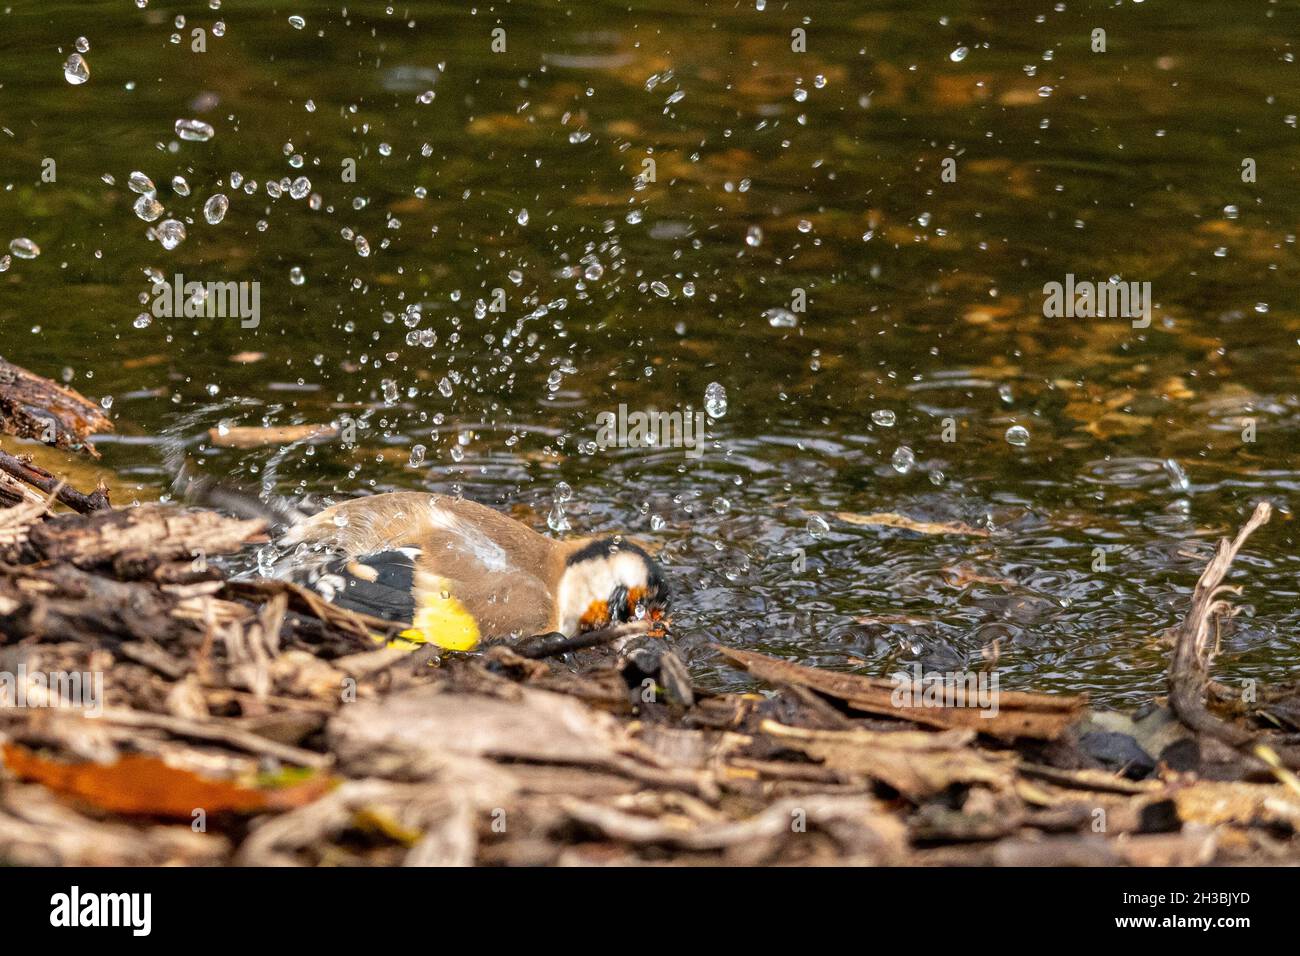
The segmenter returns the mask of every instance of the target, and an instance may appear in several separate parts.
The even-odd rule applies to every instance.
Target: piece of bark
[[[46,499],[27,484],[5,472],[0,472],[0,508],[9,509],[22,504],[41,504]]]
[[[38,560],[70,563],[85,569],[114,561],[120,571],[132,564],[151,570],[166,562],[188,560],[203,565],[209,557],[236,552],[246,543],[257,539],[265,527],[264,521],[229,518],[213,512],[149,503],[139,507],[84,516],[64,516],[31,528],[28,535],[28,543]]]
[[[1023,738],[1055,740],[1085,714],[1086,698],[1081,696],[1039,694],[998,690],[996,698],[997,713],[987,713],[978,707],[898,706],[893,701],[898,686],[895,681],[829,671],[794,664],[749,651],[713,645],[721,654],[758,678],[769,683],[799,685],[840,700],[855,710],[914,722],[943,729],[965,728],[1005,740]]]
[[[653,786],[683,789],[713,800],[717,788],[709,775],[669,765],[632,739],[616,719],[563,695],[507,684],[518,695],[509,700],[477,694],[448,692],[433,693],[421,686],[374,702],[362,701],[344,706],[327,726],[329,746],[351,773],[408,778],[429,775],[450,758],[484,758],[587,766],[623,774]]]
[[[8,784],[0,788],[0,860],[15,866],[158,866],[173,865],[210,866],[228,862],[231,849],[228,839],[215,834],[194,832],[189,824],[141,827],[111,820],[95,820],[83,815],[39,785]]]
[[[0,357],[0,431],[70,450],[84,449],[95,458],[99,455],[87,438],[93,434],[113,430],[112,423],[97,405],[74,390],[59,385],[48,379],[30,372]]]
[[[176,599],[155,587],[117,581],[107,577],[86,572],[67,563],[49,566],[23,566],[0,568],[0,633],[13,638],[65,638],[74,635],[80,640],[104,639],[135,640],[150,638],[163,644],[190,634],[202,633],[200,626],[173,615],[178,606]]]
[[[283,744],[214,718],[201,722],[168,715],[108,707],[101,716],[107,723],[123,726],[161,730],[178,737],[211,742],[218,742],[249,753],[272,757],[301,767],[324,768],[332,765],[332,757]]]
[[[286,445],[301,441],[319,438],[332,438],[338,434],[338,429],[334,425],[320,424],[268,427],[244,426],[231,427],[225,429],[211,428],[208,433],[209,441],[217,447],[238,448],[254,448],[272,445]]]
[[[507,802],[514,788],[509,775],[472,760],[467,766],[450,767],[436,783],[405,784],[372,779],[346,782],[319,800],[275,818],[263,819],[240,847],[233,862],[245,866],[292,866],[318,862],[345,833],[366,831],[372,842],[378,834],[397,844],[400,854],[391,861],[425,865],[466,865],[473,862],[477,849],[476,823],[481,819],[490,820],[490,810]]]
[[[26,499],[19,503],[3,507],[0,511],[0,554],[7,559],[18,560],[31,528],[41,521],[49,511],[50,499],[33,494],[35,500]]]
[[[840,845],[843,852],[857,861],[889,866],[905,858],[906,832],[904,825],[870,797],[859,795],[849,797],[811,794],[779,801],[746,820],[691,825],[682,820],[672,821],[627,813],[611,807],[573,799],[562,800],[563,809],[573,820],[615,839],[635,844],[661,844],[699,851],[743,850],[750,864],[762,863],[778,854],[786,842],[808,842],[810,830],[823,829]]]
[[[1022,763],[1019,768],[1022,775],[1042,779],[1058,786],[1086,791],[1096,791],[1130,795],[1157,792],[1165,787],[1160,781],[1133,781],[1106,770],[1090,769],[1067,770],[1036,764]]]
[[[1017,759],[1014,754],[987,753],[972,748],[973,733],[961,729],[936,733],[921,731],[893,731],[889,732],[816,730],[784,726],[773,721],[763,721],[762,730],[788,748],[800,751],[828,768],[880,781],[906,797],[916,800],[936,795],[954,784],[986,784],[999,788],[1009,788],[1014,778]]]

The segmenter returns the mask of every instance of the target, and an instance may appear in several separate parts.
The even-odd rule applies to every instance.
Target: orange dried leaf
[[[5,744],[3,750],[4,761],[9,770],[22,779],[37,782],[59,794],[72,797],[100,809],[121,814],[191,819],[196,809],[212,815],[229,812],[244,813],[301,806],[318,798],[330,784],[324,778],[281,789],[263,790],[244,787],[228,781],[210,779],[181,768],[172,767],[153,755],[125,755],[113,764],[69,763],[47,759],[18,744]]]

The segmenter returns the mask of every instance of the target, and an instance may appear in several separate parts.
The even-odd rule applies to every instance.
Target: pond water
[[[1266,498],[1278,511],[1236,562],[1240,616],[1223,630],[1217,677],[1280,680],[1300,663],[1293,499],[1300,485],[1297,264],[1300,9],[1276,3],[1056,3],[515,2],[508,4],[0,0],[0,255],[19,242],[0,278],[4,357],[108,403],[118,432],[97,441],[117,504],[165,496],[182,458],[208,474],[294,498],[416,488],[463,494],[564,534],[624,531],[659,551],[677,593],[676,640],[706,684],[743,685],[708,648],[715,641],[874,675],[913,661],[949,670],[996,659],[1005,687],[1089,691],[1100,702],[1131,702],[1162,690],[1166,656],[1159,635],[1178,620],[1212,547]],[[703,442],[694,448],[598,446],[601,413],[705,411]],[[257,284],[257,318],[156,315],[154,280]],[[1045,284],[1150,283],[1149,319],[1047,314]],[[354,422],[356,437],[246,449],[217,447],[210,429]],[[848,524],[835,514],[893,513],[988,531],[982,537]]]

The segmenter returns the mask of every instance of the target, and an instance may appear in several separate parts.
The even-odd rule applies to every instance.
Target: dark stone
[[[1082,735],[1077,742],[1080,750],[1109,769],[1120,772],[1130,780],[1140,780],[1150,776],[1156,767],[1156,761],[1138,743],[1132,736],[1118,732],[1094,731]]]
[[[1186,738],[1174,742],[1165,748],[1160,755],[1160,760],[1171,769],[1180,772],[1199,771],[1202,763],[1200,749],[1195,738]]]
[[[1182,822],[1178,814],[1175,802],[1171,800],[1160,800],[1146,805],[1141,810],[1139,816],[1139,833],[1159,833],[1176,832],[1181,829]]]

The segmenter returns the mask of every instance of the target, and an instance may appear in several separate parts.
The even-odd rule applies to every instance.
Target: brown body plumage
[[[447,633],[457,645],[469,641],[461,615],[472,617],[474,638],[522,636],[558,632],[570,635],[640,615],[662,616],[667,598],[657,567],[638,546],[615,539],[554,540],[501,513],[472,501],[416,492],[397,492],[342,502],[298,523],[281,540],[282,545],[298,547],[299,569],[314,569],[312,583],[330,599],[394,620],[409,620],[429,633],[420,638],[442,644]]]

